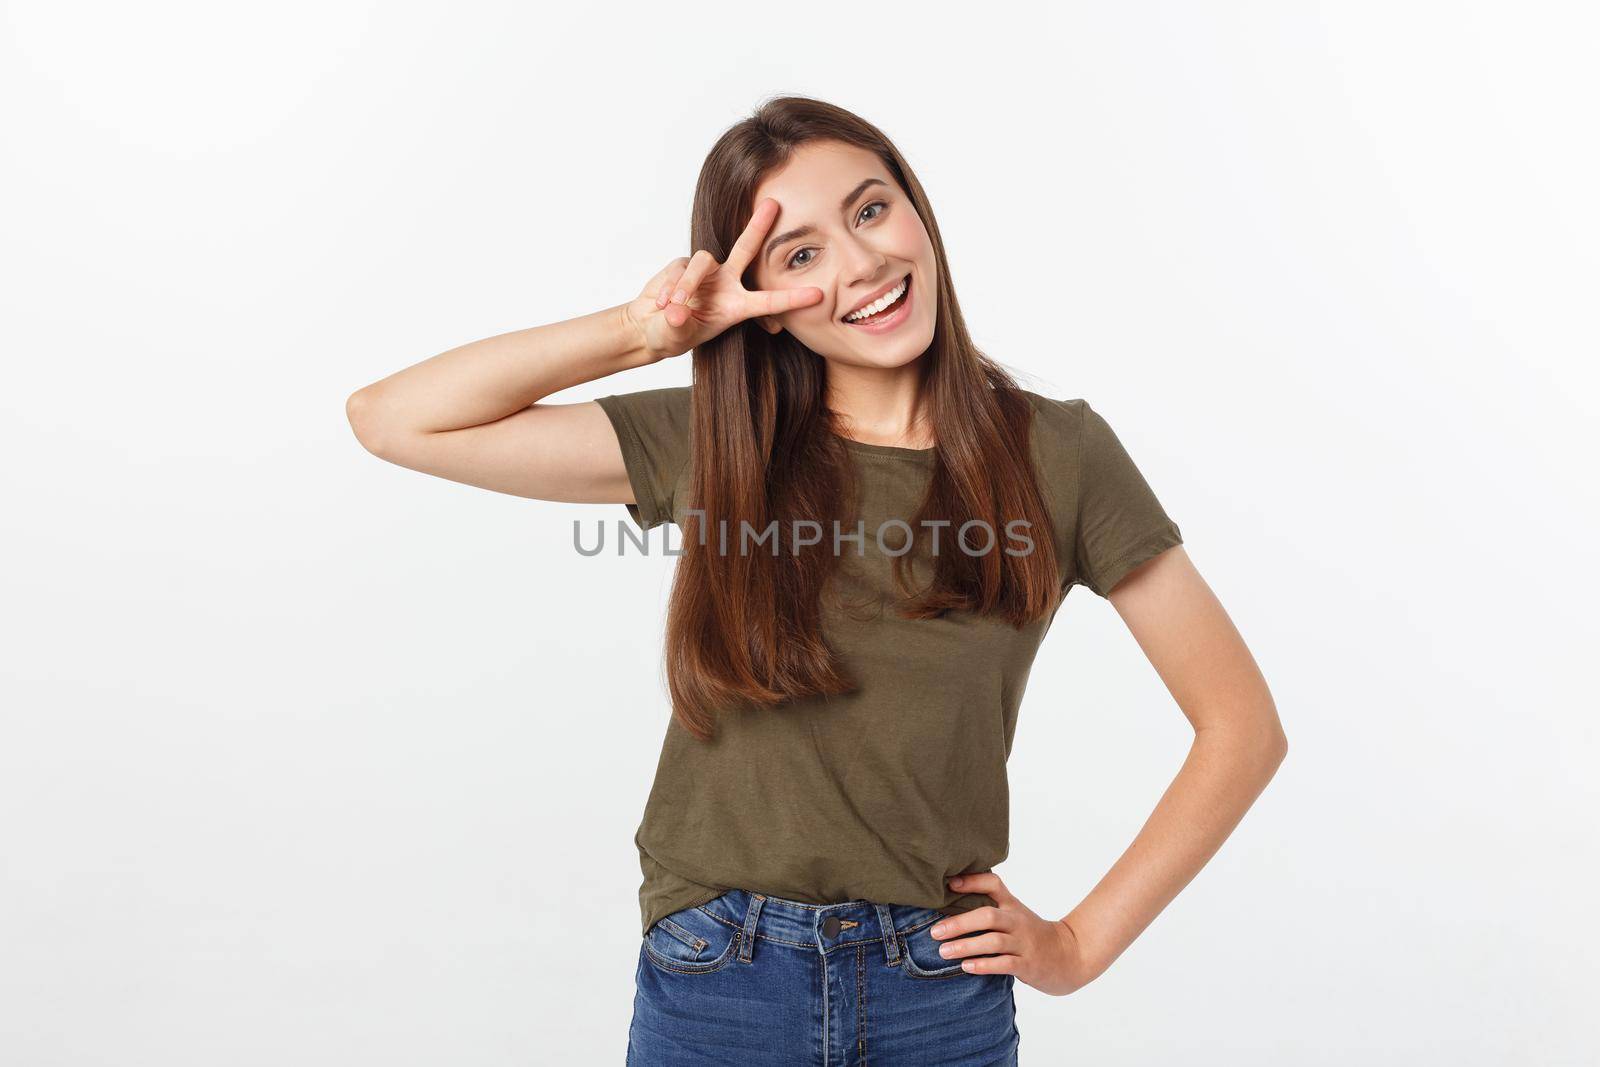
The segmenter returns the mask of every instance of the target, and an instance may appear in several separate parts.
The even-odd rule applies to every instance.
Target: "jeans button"
[[[839,919],[832,915],[828,915],[822,923],[822,931],[825,937],[832,939],[839,935],[841,928],[841,924]]]

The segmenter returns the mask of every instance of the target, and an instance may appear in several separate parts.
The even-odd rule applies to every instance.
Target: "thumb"
[[[999,903],[1005,903],[1015,899],[1005,886],[999,876],[990,871],[956,876],[950,879],[951,887],[966,893],[978,893],[990,895]]]

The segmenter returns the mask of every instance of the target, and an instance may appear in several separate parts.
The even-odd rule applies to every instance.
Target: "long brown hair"
[[[810,551],[729,551],[744,523],[757,532],[803,519],[855,529],[850,514],[858,492],[836,417],[825,404],[826,361],[785,331],[771,335],[749,319],[697,347],[692,355],[691,502],[670,602],[666,629],[666,671],[676,719],[698,739],[710,739],[717,709],[771,707],[800,698],[850,692],[855,686],[822,635],[821,598],[837,560],[830,535]],[[960,313],[934,211],[910,166],[882,131],[847,110],[809,97],[785,96],[767,100],[718,139],[701,167],[692,210],[691,245],[724,262],[753,213],[755,190],[804,143],[826,139],[865,148],[878,156],[919,213],[937,256],[937,317],[932,343],[920,359],[924,398],[937,442],[929,491],[910,527],[920,531],[922,519],[949,520],[952,534],[969,520],[983,520],[997,537],[1011,520],[1028,520],[1034,548],[1027,553],[942,551],[934,555],[932,580],[920,592],[910,589],[902,564],[920,558],[921,538],[893,562],[896,582],[906,596],[897,609],[904,617],[924,620],[954,609],[1002,618],[1019,628],[1055,609],[1060,580],[1048,513],[1029,456],[1030,405],[1009,374],[975,347]]]

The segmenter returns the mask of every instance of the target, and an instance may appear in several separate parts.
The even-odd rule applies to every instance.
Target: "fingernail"
[[[944,946],[940,946],[939,952],[942,958],[948,958],[949,954],[953,947],[946,945]]]
[[[935,925],[931,931],[931,935],[937,938],[943,936],[945,929],[942,925]]]
[[[683,304],[686,300],[687,296],[686,291],[680,288],[675,290],[672,299],[674,303]]]

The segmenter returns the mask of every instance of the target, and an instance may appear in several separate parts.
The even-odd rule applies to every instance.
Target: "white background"
[[[686,243],[693,178],[716,135],[772,94],[805,92],[856,110],[896,139],[931,194],[977,342],[1047,395],[1088,398],[1117,428],[1265,668],[1291,739],[1285,766],[1219,856],[1104,977],[1067,999],[1017,986],[1024,1064],[1592,1064],[1600,1049],[1583,1016],[1596,996],[1595,441],[1600,260],[1593,9],[1538,3],[1122,3],[944,14],[903,5],[414,5],[5,4],[0,49],[3,120],[3,695],[0,802],[0,1061],[23,1066],[620,1063],[638,954],[636,829],[667,718],[659,644],[673,558],[576,554],[572,522],[615,524],[623,508],[528,501],[434,479],[373,459],[350,434],[343,401],[357,387],[465,341],[621,304]],[[1012,758],[1013,852],[998,872],[1038,912],[1064,915],[1125,848],[1184,757],[1190,730],[1109,605],[1078,588],[1039,653]],[[683,360],[558,393],[561,401],[688,381]]]

